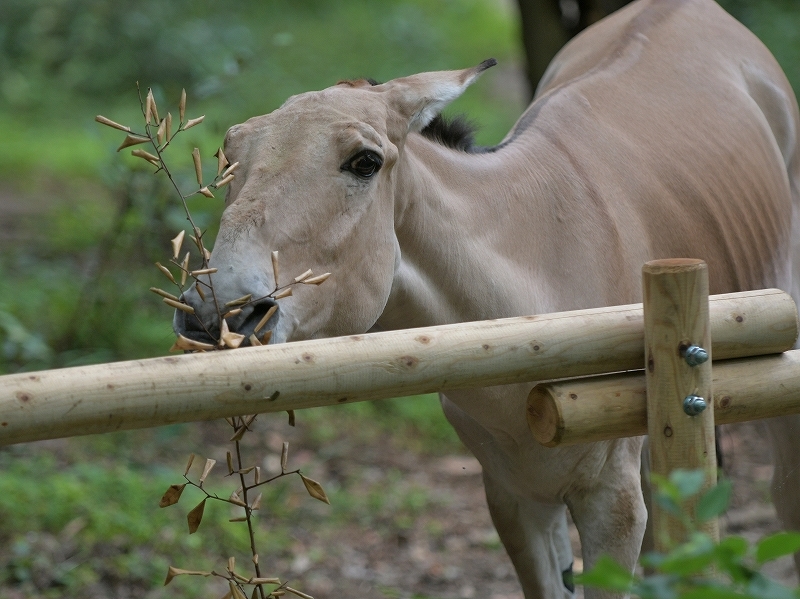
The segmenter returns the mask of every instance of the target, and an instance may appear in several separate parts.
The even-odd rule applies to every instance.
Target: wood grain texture
[[[532,431],[539,442],[550,447],[647,434],[647,417],[646,384],[644,371],[538,384],[529,395],[530,413],[541,414],[541,419],[530,422]],[[715,361],[712,370],[712,383],[715,424],[722,425],[800,413],[800,349],[781,354],[732,360]]]
[[[702,260],[678,259],[647,262],[643,268],[645,367],[650,463],[651,472],[665,477],[678,468],[699,469],[706,474],[706,488],[716,484],[716,461],[712,391],[711,360],[694,367],[687,365],[682,352],[691,345],[703,346],[713,357],[709,317],[707,265]],[[652,517],[656,551],[668,551],[672,543],[688,541],[688,532],[678,520],[658,508],[657,502],[652,502]],[[709,408],[699,414],[690,417],[684,411],[684,399],[691,394],[706,399]],[[714,521],[701,524],[700,528],[718,540],[719,536],[718,522]]]
[[[642,304],[433,327],[215,352],[184,355],[0,376],[0,445],[47,439],[204,420],[227,416],[288,410],[462,388],[572,377],[641,368],[644,360]],[[731,357],[778,352],[791,347],[797,336],[797,317],[790,296],[776,289],[713,297],[710,303],[717,356]]]

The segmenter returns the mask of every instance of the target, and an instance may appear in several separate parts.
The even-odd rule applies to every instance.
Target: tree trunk
[[[627,4],[631,0],[518,0],[521,18],[523,42],[526,54],[528,79],[530,84],[531,96],[552,58],[569,39],[596,21]]]

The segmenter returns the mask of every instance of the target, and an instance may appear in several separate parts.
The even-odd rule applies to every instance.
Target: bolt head
[[[707,404],[704,398],[694,395],[689,395],[684,399],[683,408],[685,413],[690,416],[695,416],[700,414],[707,408]]]
[[[684,356],[684,358],[687,364],[692,367],[705,363],[709,357],[707,350],[694,344],[686,349]]]

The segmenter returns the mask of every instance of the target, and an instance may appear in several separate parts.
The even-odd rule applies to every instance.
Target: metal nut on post
[[[691,345],[684,351],[684,359],[689,366],[694,367],[702,364],[708,361],[709,356],[707,350],[697,345]]]
[[[683,405],[683,409],[686,414],[690,416],[695,416],[700,414],[707,408],[707,404],[704,398],[694,395],[688,395],[684,400]]]

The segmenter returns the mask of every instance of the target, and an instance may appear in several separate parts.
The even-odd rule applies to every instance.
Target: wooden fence
[[[790,295],[776,289],[708,296],[707,271],[701,261],[679,260],[648,263],[644,271],[644,306],[640,304],[299,342],[219,352],[212,352],[0,376],[0,445],[212,419],[219,417],[290,410],[464,388],[535,381],[549,381],[602,374],[606,376],[539,384],[530,394],[527,414],[534,437],[549,446],[644,434],[649,429],[659,470],[675,467],[670,454],[680,455],[685,467],[700,466],[712,471],[714,413],[720,424],[800,412],[800,351],[790,351],[798,335],[797,309]],[[690,346],[702,348],[716,361],[712,375],[711,362],[688,366],[684,354]],[[684,413],[683,401],[690,395],[708,403],[710,408],[691,417]],[[685,443],[698,444],[688,461]]]

